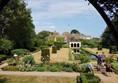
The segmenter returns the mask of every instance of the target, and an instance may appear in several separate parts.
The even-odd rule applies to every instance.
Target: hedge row
[[[101,81],[99,77],[98,76],[94,76],[94,74],[92,73],[80,73],[80,76],[77,76],[77,80],[76,78],[77,82],[78,83],[99,83]]]

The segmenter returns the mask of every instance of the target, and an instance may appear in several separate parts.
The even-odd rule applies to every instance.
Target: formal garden
[[[100,37],[100,38],[95,37],[87,39],[79,36],[85,35],[79,31],[75,29],[69,30],[71,31],[65,34],[66,35],[61,35],[55,31],[53,32],[45,30],[43,30],[37,33],[35,31],[35,25],[33,24],[33,20],[31,14],[32,10],[28,8],[27,9],[27,4],[22,0],[10,0],[8,4],[3,8],[2,9],[0,8],[0,19],[0,83],[40,83],[38,82],[45,83],[99,83],[103,81],[105,79],[110,79],[108,78],[102,78],[103,76],[108,77],[103,74],[104,73],[98,73],[103,71],[96,71],[94,68],[93,71],[88,72],[88,68],[87,65],[90,61],[96,65],[97,64],[97,60],[95,56],[96,54],[94,53],[98,52],[101,54],[103,51],[106,55],[106,57],[105,61],[110,62],[114,73],[116,73],[114,75],[118,76],[118,41],[117,36],[114,32],[118,33],[118,19],[117,15],[118,11],[114,11],[114,10],[118,9],[117,6],[117,0],[108,0],[110,1],[108,4],[106,0],[100,0],[96,1],[88,0],[91,4],[95,1],[97,3],[95,5],[99,4],[105,10],[110,13],[109,15],[110,19],[108,19],[112,22],[113,26],[110,30],[109,28],[110,22],[108,22],[108,24]],[[34,74],[33,73],[58,73],[57,76],[51,76],[47,77],[46,75],[44,76],[33,76]],[[23,73],[29,73],[32,72],[32,73],[31,77],[30,75],[26,76],[22,76],[22,72]],[[8,73],[20,73],[21,75],[20,76],[16,75],[8,75]],[[76,77],[72,76],[72,77],[67,76],[68,74],[72,75],[73,74],[77,74],[77,76]],[[3,2],[7,0],[0,0],[0,7]],[[62,73],[67,74],[64,78],[63,74],[60,76],[58,75]],[[111,32],[114,27],[116,27],[113,33],[111,33]],[[6,72],[6,73],[7,74],[3,75],[1,73],[3,73]],[[117,80],[118,79],[114,77],[114,79],[116,79]],[[2,5],[3,6],[6,4]],[[94,65],[93,66],[95,69]],[[112,10],[113,7],[113,11]]]
[[[30,51],[26,49],[16,49],[11,51],[12,56],[15,52],[18,55],[17,58],[12,57],[6,60],[6,61],[8,64],[9,65],[1,69],[4,71],[16,71],[27,72],[31,71],[42,72],[79,72],[80,74],[80,76],[77,76],[77,82],[79,83],[83,82],[81,83],[87,83],[83,81],[87,81],[89,83],[98,83],[100,82],[100,78],[99,77],[94,75],[94,72],[89,72],[88,74],[87,69],[87,62],[91,60],[91,61],[95,61],[97,60],[96,58],[92,58],[92,55],[95,54],[91,51],[89,50],[88,52],[87,48],[81,47],[82,48],[77,48],[81,50],[79,54],[71,54],[70,47],[69,49],[69,44],[67,43],[55,43],[57,44],[50,46],[52,47],[46,48],[48,47],[41,49],[43,50],[39,50],[41,51],[41,56],[39,53],[38,55],[40,59],[38,59],[42,62],[40,63],[36,63],[34,57]],[[55,62],[50,62],[50,57],[52,57],[51,54],[56,54],[62,49],[64,48],[69,50],[67,52],[68,56],[68,61],[66,62],[59,62],[53,61]],[[111,62],[112,66],[112,67],[117,74],[118,72],[118,67],[117,60],[112,58],[113,56],[114,51],[112,48],[113,52],[113,53],[109,55],[106,59],[106,60]],[[3,57],[1,59],[1,61],[6,59],[7,58]],[[96,50],[100,51],[102,49],[98,50],[99,48]],[[62,55],[59,55],[55,58],[59,58],[57,57]],[[90,48],[93,49],[95,48]],[[88,49],[90,49],[89,47]],[[0,55],[2,56],[4,55]],[[52,55],[54,56],[56,55]],[[74,56],[74,60],[73,58]]]

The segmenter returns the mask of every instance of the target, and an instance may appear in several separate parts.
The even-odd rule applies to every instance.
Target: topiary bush
[[[18,55],[28,55],[29,54],[29,50],[25,49],[15,49],[11,51],[11,53],[12,55],[16,53]]]
[[[112,54],[116,54],[117,52],[117,47],[115,46],[111,46],[109,50],[109,53]]]
[[[52,53],[57,53],[57,47],[56,46],[52,46]]]
[[[102,50],[102,45],[99,44],[97,48],[97,50]]]
[[[41,52],[41,60],[44,64],[45,62],[46,61],[50,61],[50,50],[48,49],[42,49]]]

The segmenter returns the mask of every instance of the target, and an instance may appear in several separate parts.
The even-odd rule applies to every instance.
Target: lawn
[[[71,77],[46,77],[32,76],[16,76],[4,75],[0,75],[0,83],[76,83],[76,79]]]

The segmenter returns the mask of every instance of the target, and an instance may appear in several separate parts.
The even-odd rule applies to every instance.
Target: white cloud
[[[32,14],[31,14],[33,18],[33,22],[34,22],[36,28],[36,32],[39,32],[39,28],[41,32],[41,30],[47,30],[52,31],[56,30],[56,28],[54,24],[47,21],[47,20],[52,19],[56,19],[60,18],[64,19],[65,18],[69,18],[78,16],[82,16],[80,17],[84,16],[83,18],[91,19],[91,17],[97,18],[96,17],[96,11],[92,5],[88,5],[88,2],[84,0],[26,0],[26,2],[28,5],[27,7],[32,9]]]
[[[26,0],[26,1],[28,4],[28,8],[30,8],[34,11],[32,12],[33,20],[40,20],[54,18],[62,18],[71,17],[76,15],[80,15],[80,14],[82,15],[83,13],[87,15],[88,14],[89,14],[93,11],[95,11],[93,7],[90,5],[88,5],[88,2],[83,0]]]

